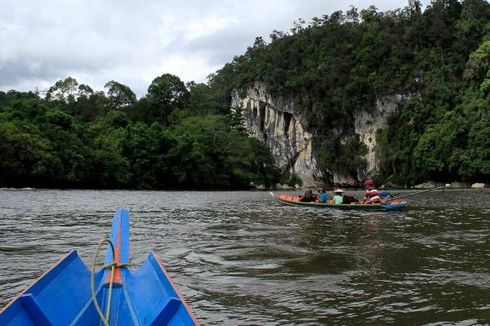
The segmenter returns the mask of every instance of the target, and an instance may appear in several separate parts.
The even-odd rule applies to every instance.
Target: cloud
[[[299,17],[308,21],[315,16],[319,17],[337,10],[349,10],[344,1],[307,0],[270,0],[266,2],[259,0],[241,1],[235,0],[213,1],[194,0],[184,1],[169,0],[165,1],[107,0],[74,0],[70,1],[54,0],[39,1],[31,0],[3,0],[0,6],[0,89],[32,90],[36,88],[47,88],[58,80],[69,76],[100,90],[107,81],[114,80],[130,86],[140,97],[145,94],[148,86],[155,77],[165,73],[175,74],[185,81],[203,82],[209,74],[217,70],[236,55],[242,54],[258,35],[267,39],[273,29],[287,31]],[[373,4],[381,10],[395,9],[406,5],[406,1],[400,0],[395,1],[373,0]],[[361,9],[367,6],[361,1],[352,1],[353,5]]]

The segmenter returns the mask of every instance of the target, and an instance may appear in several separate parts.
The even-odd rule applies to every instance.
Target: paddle
[[[450,188],[450,184],[446,184],[443,186],[437,187],[430,189],[422,191],[420,191],[404,195],[399,196],[395,196],[390,199],[390,200],[404,198],[409,197],[420,194],[437,190],[445,190],[446,188]]]

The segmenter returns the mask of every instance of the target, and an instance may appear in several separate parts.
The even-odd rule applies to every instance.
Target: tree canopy
[[[57,82],[49,89],[45,99],[32,92],[0,92],[0,186],[103,188],[161,189],[248,189],[251,183],[272,185],[279,181],[279,174],[268,149],[233,126],[228,114],[215,115],[220,109],[214,108],[215,102],[207,92],[208,86],[194,85],[188,89],[178,77],[166,74],[155,79],[150,86],[148,95],[138,100],[132,90],[127,86],[115,81],[108,82],[105,86],[107,93],[95,92],[87,85],[80,85],[72,76]]]

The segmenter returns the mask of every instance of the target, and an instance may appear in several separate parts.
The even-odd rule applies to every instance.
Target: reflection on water
[[[490,323],[490,191],[445,191],[414,198],[414,208],[400,212],[337,211],[279,206],[266,192],[200,192],[0,190],[0,307],[71,250],[76,248],[87,265],[91,262],[96,245],[101,238],[108,235],[115,210],[121,207],[129,208],[131,213],[131,264],[140,265],[149,250],[154,250],[162,260],[199,319],[206,325],[237,324],[259,324],[263,325],[336,323],[341,324],[427,324],[481,324]]]

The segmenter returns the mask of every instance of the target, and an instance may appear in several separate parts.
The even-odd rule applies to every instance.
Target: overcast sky
[[[338,10],[347,11],[351,4],[361,10],[372,4],[382,11],[405,7],[409,0],[342,1],[338,0],[181,0],[145,0],[0,0],[0,90],[22,90],[47,89],[58,80],[71,76],[97,90],[101,90],[107,81],[114,80],[129,86],[139,97],[144,96],[151,81],[162,74],[169,73],[179,76],[183,81],[205,82],[208,75],[220,68],[234,56],[242,54],[258,35],[266,40],[273,30],[288,31],[299,17],[309,21],[313,17],[320,17]]]

